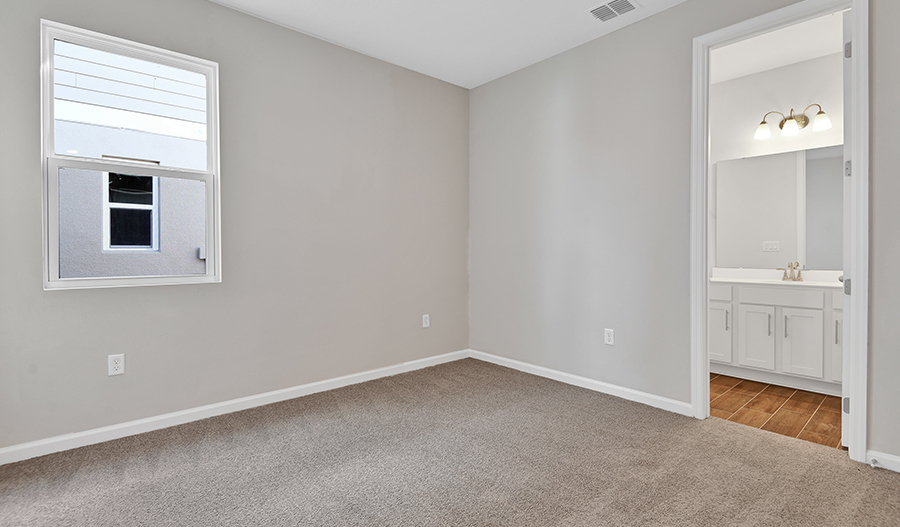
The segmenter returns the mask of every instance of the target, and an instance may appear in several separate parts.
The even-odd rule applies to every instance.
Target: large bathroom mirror
[[[783,267],[789,262],[799,262],[803,269],[842,270],[843,216],[843,146],[837,146],[716,162],[716,236],[715,266],[722,268],[750,268],[769,269]]]

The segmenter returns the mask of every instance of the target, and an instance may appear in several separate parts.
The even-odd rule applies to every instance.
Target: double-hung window
[[[52,22],[42,20],[42,119],[45,216],[44,221],[44,288],[51,289],[212,282],[221,281],[219,211],[217,65],[209,61]]]

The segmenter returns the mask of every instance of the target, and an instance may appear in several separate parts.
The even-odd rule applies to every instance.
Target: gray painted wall
[[[660,14],[471,91],[470,102],[470,346],[477,349],[683,401],[689,401],[689,219],[692,40],[696,37],[793,3],[789,0],[732,1],[690,0]],[[900,354],[896,350],[900,337],[900,275],[892,263],[900,259],[897,226],[900,222],[899,134],[894,123],[900,118],[900,66],[899,3],[892,0],[871,0],[872,56],[872,304],[870,324],[870,448],[900,456],[900,419],[895,406],[900,397]],[[602,345],[602,328],[616,329],[616,347]]]
[[[242,397],[467,348],[468,91],[265,22],[203,0],[36,0],[5,3],[0,21],[0,56],[8,81],[0,89],[0,251],[0,447]],[[41,17],[219,62],[220,72],[223,283],[216,284],[57,291],[42,291],[39,21]],[[108,378],[105,356],[122,352],[127,355],[127,374]],[[431,314],[431,328],[420,328],[423,313]]]
[[[806,264],[808,269],[843,269],[843,156],[812,159],[807,158],[806,171],[806,207],[807,253]]]
[[[900,100],[897,89],[900,84],[900,33],[896,30],[900,21],[900,3],[893,0],[870,0],[871,84],[870,88],[871,142],[870,207],[871,229],[870,235],[869,390],[869,447],[874,450],[900,456],[900,415],[897,411],[897,403],[900,399],[900,383],[896,380],[900,369],[900,323],[900,274],[897,270],[897,263],[900,259],[900,236],[897,229],[900,224],[900,177],[900,150],[897,146],[900,136],[896,124],[900,118]]]

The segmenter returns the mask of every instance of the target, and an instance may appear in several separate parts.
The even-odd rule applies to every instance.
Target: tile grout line
[[[769,417],[764,423],[757,428],[761,430],[783,407],[799,390],[793,388],[793,391],[785,400]],[[800,431],[796,436],[785,436],[799,439],[800,434],[805,430],[812,418],[819,410],[826,401],[828,396],[826,395],[804,424]],[[731,418],[739,411],[744,408],[761,394],[765,391],[765,389],[774,385],[767,384],[762,390],[754,395],[754,396],[738,409],[734,412],[732,412],[726,420],[731,421]],[[730,392],[741,383],[739,382],[721,394],[711,401],[712,402],[729,392]],[[840,449],[840,435],[837,448]],[[711,381],[715,378],[712,378]]]
[[[710,403],[714,402],[714,401],[730,392],[734,390],[734,388],[741,384],[745,379],[737,379],[740,381],[714,399],[710,401]],[[732,412],[732,415],[737,412],[735,411],[736,412]],[[734,392],[737,393],[739,392]]]
[[[739,411],[744,408],[751,402],[770,385],[768,384],[743,405],[730,416],[728,420],[732,417]]]
[[[733,388],[739,384],[740,384],[740,380],[739,382],[721,394],[710,401],[710,403],[714,402],[714,401],[723,396],[727,393],[731,391]],[[718,374],[717,377],[719,376]]]
[[[822,400],[822,401],[816,408],[806,421],[806,422],[797,434],[798,439],[800,436],[809,424],[813,417],[819,410],[825,402],[825,400],[829,397],[826,395]]]
[[[801,430],[795,437],[799,438],[799,435],[805,430],[807,425],[808,425],[812,418],[816,413],[822,405],[826,399],[824,397],[821,403],[818,405],[816,409],[809,417],[809,418]]]
[[[796,394],[798,390],[794,389],[794,390],[791,395],[788,396],[785,400],[770,416],[760,427],[762,430],[764,426],[774,417],[777,412],[781,410],[786,403],[792,398],[794,394]]]

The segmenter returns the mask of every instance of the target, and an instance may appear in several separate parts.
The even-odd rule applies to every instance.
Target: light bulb
[[[822,111],[820,110],[815,117],[813,125],[813,129],[815,132],[827,130],[832,128],[832,124],[829,117]]]
[[[797,136],[799,133],[799,127],[797,121],[792,117],[786,120],[782,128],[782,136],[788,137],[791,136]]]
[[[770,138],[771,134],[768,123],[764,121],[760,123],[760,124],[755,133],[754,138],[757,140],[765,140]]]

